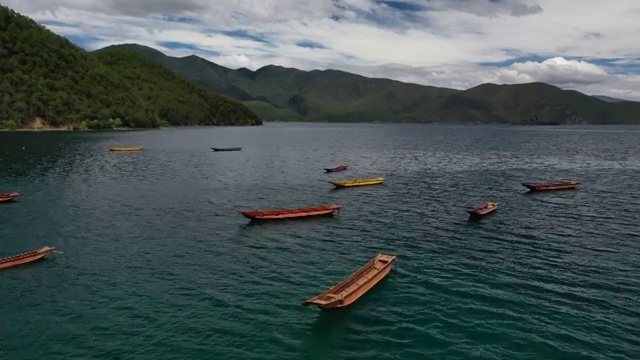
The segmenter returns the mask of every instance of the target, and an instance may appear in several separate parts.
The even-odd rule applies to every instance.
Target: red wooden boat
[[[498,203],[496,202],[488,202],[486,203],[473,209],[467,210],[471,218],[478,218],[489,214],[497,210],[498,208]]]
[[[21,195],[22,194],[20,194],[16,192],[11,192],[13,193],[0,193],[0,203],[12,202],[16,198]]]
[[[53,252],[56,248],[46,246],[36,250],[0,259],[0,270],[24,264],[32,262],[43,258]]]
[[[326,173],[336,172],[343,171],[348,169],[348,165],[347,164],[343,164],[332,168],[326,168],[324,169]]]
[[[531,191],[547,191],[556,190],[573,189],[577,188],[580,183],[576,181],[560,181],[562,182],[539,183],[522,183],[522,185],[526,187]]]
[[[305,208],[287,209],[264,210],[246,211],[238,211],[247,218],[254,220],[271,220],[286,219],[307,217],[316,216],[329,215],[340,210],[342,206],[338,205],[323,205],[319,206]]]

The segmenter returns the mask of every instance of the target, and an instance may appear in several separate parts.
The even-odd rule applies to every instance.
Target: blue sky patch
[[[304,40],[306,41],[300,41],[296,43],[297,46],[306,48],[319,49],[325,49],[326,47],[322,44],[317,42]]]
[[[402,11],[415,12],[422,11],[426,9],[424,6],[410,2],[401,1],[379,0],[377,2],[385,5],[396,10]]]
[[[482,62],[476,63],[481,66],[496,67],[506,67],[511,65],[515,63],[520,63],[529,61],[536,62],[541,62],[547,59],[546,57],[542,57],[537,55],[531,55],[527,56],[521,56],[512,58],[507,60],[496,62]]]
[[[84,49],[88,49],[91,50],[91,44],[102,40],[101,38],[81,35],[66,35],[65,38],[72,42],[74,44]]]
[[[250,34],[244,30],[235,30],[231,31],[226,31],[220,32],[223,34],[230,37],[245,39],[264,43],[269,43],[265,36],[261,35]]]
[[[46,26],[52,26],[67,27],[76,28],[79,26],[72,24],[70,24],[58,21],[52,20],[44,20],[46,21],[41,21],[40,24]]]
[[[197,19],[189,17],[183,17],[164,14],[163,16],[162,14],[162,19],[169,22],[185,23],[190,24],[194,24],[201,23],[201,21]]]
[[[220,55],[220,53],[216,51],[201,48],[195,45],[186,43],[169,41],[162,42],[158,42],[157,44],[164,47],[174,50],[179,50],[184,49],[208,54],[213,55]]]

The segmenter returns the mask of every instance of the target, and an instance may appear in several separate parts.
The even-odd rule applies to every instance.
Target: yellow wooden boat
[[[141,151],[145,148],[141,147],[113,147],[108,150],[115,152],[134,152]]]
[[[380,184],[385,181],[385,177],[378,177],[376,178],[354,179],[352,180],[330,181],[335,187],[339,188],[346,187],[363,186]]]

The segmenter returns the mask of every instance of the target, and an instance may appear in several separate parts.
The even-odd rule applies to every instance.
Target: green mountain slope
[[[156,127],[162,124],[181,125],[246,125],[261,124],[256,115],[243,105],[195,85],[138,53],[122,49],[89,53],[77,47],[64,38],[56,35],[32,20],[15,12],[4,6],[0,6],[0,119],[0,127],[27,127],[37,119],[53,127],[65,126],[102,128],[116,126],[141,127]]]
[[[309,120],[352,121],[438,121],[436,111],[439,103],[445,96],[458,92],[456,90],[411,84],[385,79],[373,79],[336,70],[314,71],[304,71],[276,66],[267,66],[255,71],[245,69],[231,70],[195,56],[179,58],[169,57],[154,49],[134,44],[125,44],[108,47],[113,48],[134,50],[167,67],[193,82],[230,97],[244,102],[265,120]]]
[[[571,90],[563,90],[557,87],[543,83],[528,83],[530,84],[507,85],[483,84],[457,94],[447,99],[441,107],[441,111],[458,110],[458,116],[474,116],[480,121],[493,121],[518,124],[625,124],[640,123],[640,103],[632,102],[611,103]]]
[[[605,124],[640,124],[640,103],[626,101],[611,103],[575,91],[565,90],[543,83],[507,85],[484,84],[464,91],[405,83],[384,79],[374,79],[335,70],[317,71],[306,71],[270,65],[254,71],[243,68],[236,70],[226,68],[193,55],[181,58],[170,57],[154,49],[134,44],[122,44],[111,48],[125,48],[136,51],[163,65],[193,82],[243,102],[265,120],[379,121],[508,123],[517,124],[569,124],[582,123]]]

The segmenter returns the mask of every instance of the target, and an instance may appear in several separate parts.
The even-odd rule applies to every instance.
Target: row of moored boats
[[[378,254],[350,276],[322,293],[304,301],[305,306],[313,305],[325,310],[347,306],[353,303],[377,284],[388,275],[396,261],[396,255]],[[323,205],[301,208],[266,210],[245,210],[239,212],[253,221],[262,221],[313,217],[333,214],[341,210],[342,205]],[[575,181],[560,181],[562,182],[539,183],[521,183],[532,192],[572,189],[578,188],[579,183]],[[329,181],[337,188],[380,184],[384,182],[384,178],[380,178],[345,180],[341,181]],[[497,210],[498,202],[491,201],[467,211],[471,219],[479,219]],[[341,165],[336,167],[324,169],[328,173],[347,170],[348,165]]]
[[[304,306],[313,305],[325,310],[348,306],[353,303],[366,293],[388,275],[396,261],[396,256],[387,254],[378,254],[364,265],[348,277],[320,294],[303,301]],[[322,205],[303,208],[297,208],[266,210],[244,210],[239,212],[252,221],[263,221],[306,218],[320,216],[332,215],[340,210],[342,205]],[[3,269],[32,262],[41,259],[55,251],[54,247],[47,246],[25,253],[0,259],[0,269]],[[563,182],[539,183],[523,183],[531,192],[574,189],[580,184],[575,181],[561,181]],[[328,181],[337,188],[341,188],[376,185],[384,182],[386,178],[380,177],[335,181]],[[472,219],[480,218],[496,211],[498,207],[498,202],[491,201],[467,211]],[[14,201],[20,194],[15,192],[0,194],[0,203]],[[344,164],[334,167],[324,169],[326,173],[344,171],[348,169],[348,165]],[[141,151],[143,147],[133,148],[110,148],[109,151],[120,151],[124,152]],[[242,148],[211,148],[215,151],[240,151]]]

